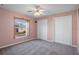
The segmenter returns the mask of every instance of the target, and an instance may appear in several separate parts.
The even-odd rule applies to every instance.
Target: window
[[[17,37],[28,36],[29,34],[29,21],[27,20],[16,18],[15,19],[15,37]]]

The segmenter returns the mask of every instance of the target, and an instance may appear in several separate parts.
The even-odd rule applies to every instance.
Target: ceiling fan
[[[34,15],[35,16],[40,16],[42,14],[44,13],[42,12],[46,11],[42,9],[40,5],[35,5],[33,10],[26,11],[28,12],[32,12]]]

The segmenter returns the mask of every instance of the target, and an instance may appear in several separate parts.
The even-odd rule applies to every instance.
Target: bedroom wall
[[[31,40],[36,38],[36,24],[34,19],[24,15],[11,11],[0,8],[0,47],[7,45],[12,44],[26,40]],[[24,18],[25,19],[29,19],[30,21],[30,36],[28,37],[24,37],[17,39],[14,38],[14,17]]]
[[[77,44],[78,54],[79,52],[79,8],[77,11],[77,40],[78,40],[77,42],[78,46]]]
[[[72,15],[72,45],[75,47],[77,47],[77,10],[73,10],[75,11],[64,12],[56,14],[49,16],[38,18],[41,19],[46,18],[48,21],[48,41],[53,42],[54,42],[55,34],[54,32],[56,31],[53,29],[55,29],[54,26],[54,19],[52,18],[56,17],[60,17],[63,16],[61,17],[65,16]],[[52,21],[53,19],[53,23],[52,25]],[[52,27],[53,27],[53,28],[52,29]],[[53,33],[52,34],[52,32],[53,32]]]

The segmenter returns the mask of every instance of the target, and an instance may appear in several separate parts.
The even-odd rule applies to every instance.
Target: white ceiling
[[[40,4],[40,7],[45,10],[42,15],[39,16],[39,17],[51,15],[56,13],[65,12],[77,9],[79,6],[79,4]],[[32,10],[33,11],[33,10],[35,6],[35,4],[3,4],[5,5],[0,5],[0,7],[10,10],[20,13],[27,15],[31,17],[33,17],[37,18],[38,17],[34,16],[33,12],[29,12],[26,11]]]

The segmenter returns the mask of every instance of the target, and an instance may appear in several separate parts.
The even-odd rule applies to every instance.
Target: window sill
[[[15,40],[16,39],[27,37],[26,35],[24,36],[15,36]]]

